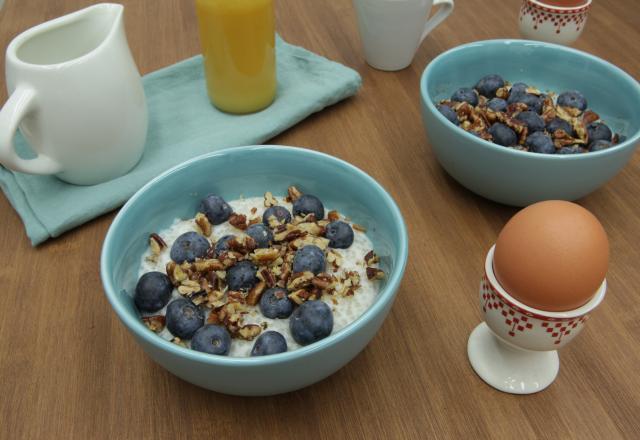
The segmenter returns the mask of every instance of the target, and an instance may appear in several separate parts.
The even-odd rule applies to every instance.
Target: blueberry
[[[179,264],[183,263],[184,261],[193,262],[197,258],[203,258],[205,257],[210,246],[209,241],[201,235],[192,231],[181,235],[176,239],[171,248],[170,255],[172,260]]]
[[[322,301],[316,300],[314,301],[306,301],[295,310],[290,319],[290,329],[293,339],[301,345],[307,345],[320,340],[330,335],[333,328],[333,316],[331,310],[327,304]]]
[[[526,124],[529,133],[540,131],[544,130],[545,126],[544,120],[536,113],[532,111],[525,111],[520,113],[516,117],[516,119]]]
[[[458,120],[456,112],[450,107],[446,105],[442,104],[438,104],[436,107],[441,114],[451,122],[456,125],[459,125],[459,120]]]
[[[528,85],[524,83],[520,82],[513,84],[510,90],[510,96],[516,94],[525,94],[528,87]]]
[[[528,109],[535,112],[539,114],[541,113],[542,109],[543,100],[539,97],[535,95],[527,93],[512,93],[507,100],[508,104],[518,103],[522,103],[526,104]]]
[[[330,240],[329,246],[333,248],[337,248],[346,249],[352,245],[354,238],[354,234],[350,225],[342,221],[338,220],[327,224],[325,231],[325,237]]]
[[[287,344],[283,335],[275,331],[268,331],[261,334],[257,339],[251,351],[251,356],[262,356],[282,353],[287,351]]]
[[[600,151],[608,148],[611,147],[611,142],[606,140],[598,140],[591,142],[589,145],[589,151],[593,152],[598,151]]]
[[[263,214],[262,220],[264,225],[270,226],[269,220],[273,215],[279,223],[282,224],[290,223],[292,218],[290,213],[285,207],[279,206],[272,206],[265,210]]]
[[[279,318],[283,319],[289,317],[293,311],[294,305],[292,301],[288,297],[288,293],[286,289],[278,287],[274,287],[267,290],[263,293],[260,299],[259,306],[261,312],[265,317],[273,319]]]
[[[161,309],[170,301],[173,286],[168,276],[160,272],[155,271],[143,274],[138,281],[135,290],[134,301],[137,307],[140,311],[153,312]]]
[[[500,123],[494,123],[488,130],[492,137],[494,142],[500,145],[507,146],[513,145],[517,143],[517,136],[515,132],[510,128],[504,124]]]
[[[584,152],[584,151],[580,146],[576,145],[571,145],[573,146],[565,146],[557,150],[556,154],[562,155],[579,154]]]
[[[254,239],[258,248],[266,248],[270,246],[273,239],[273,235],[271,231],[268,227],[261,223],[257,223],[250,226],[244,232],[250,237]]]
[[[219,240],[215,243],[214,252],[216,257],[217,257],[224,252],[228,251],[229,249],[229,241],[234,238],[236,238],[235,235],[225,235],[218,239]]]
[[[549,133],[553,134],[556,130],[560,129],[565,131],[568,135],[573,135],[573,130],[569,122],[559,117],[556,117],[547,123],[546,128]]]
[[[199,328],[193,335],[191,342],[191,348],[194,350],[210,354],[219,355],[226,355],[229,353],[231,342],[231,338],[227,329],[221,326],[212,324],[208,324]]]
[[[492,110],[498,112],[502,112],[506,111],[507,107],[507,103],[504,99],[498,98],[493,98],[487,103],[487,107]]]
[[[488,98],[491,98],[495,97],[496,91],[500,88],[504,86],[504,82],[503,78],[499,75],[495,74],[491,74],[486,76],[479,80],[475,87],[478,93]]]
[[[200,207],[200,211],[204,213],[210,222],[215,225],[220,224],[228,220],[233,211],[231,207],[222,197],[212,194],[210,194],[201,201]]]
[[[229,289],[236,291],[249,289],[253,287],[257,279],[256,277],[257,269],[249,260],[244,260],[237,263],[226,271],[226,279]]]
[[[324,207],[320,199],[315,196],[308,194],[304,194],[293,202],[293,214],[296,215],[305,216],[311,213],[315,215],[316,220],[320,220],[324,218]]]
[[[527,137],[525,141],[525,145],[529,148],[529,151],[537,153],[554,154],[556,151],[554,144],[551,138],[543,132],[539,131],[531,134]]]
[[[325,257],[323,251],[318,247],[314,245],[307,245],[297,250],[294,257],[292,269],[294,273],[309,271],[315,274],[323,272],[325,268]]]
[[[559,95],[556,102],[559,106],[576,108],[583,111],[587,108],[587,101],[583,95],[578,91],[574,90],[564,92]]]
[[[458,102],[467,102],[473,106],[476,106],[478,103],[478,96],[476,91],[471,88],[464,87],[455,91],[451,97],[451,101]]]
[[[611,141],[612,137],[612,133],[608,126],[601,122],[593,122],[587,126],[588,140],[590,143],[599,140]]]
[[[168,306],[166,312],[166,325],[171,334],[182,339],[190,339],[198,329],[204,325],[204,316],[200,309],[190,301],[183,298],[172,301]]]

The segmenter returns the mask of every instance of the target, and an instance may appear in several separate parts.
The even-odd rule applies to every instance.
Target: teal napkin
[[[24,223],[28,236],[34,246],[120,206],[148,181],[169,168],[197,155],[231,146],[261,144],[302,120],[309,115],[356,93],[361,84],[360,75],[353,70],[296,46],[290,45],[278,38],[277,45],[277,65],[278,87],[276,99],[270,107],[258,113],[239,116],[219,112],[210,103],[206,93],[201,55],[194,57],[151,73],[143,77],[149,115],[149,130],[144,154],[139,164],[126,175],[108,182],[92,186],[77,186],[65,183],[52,176],[38,176],[19,173],[0,167],[0,186]],[[29,150],[19,133],[16,138],[17,150]]]

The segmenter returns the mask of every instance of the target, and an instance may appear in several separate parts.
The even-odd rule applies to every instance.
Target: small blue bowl
[[[196,385],[222,393],[240,395],[270,395],[299,389],[325,378],[346,364],[361,351],[377,332],[392,305],[405,268],[407,257],[407,232],[401,213],[390,195],[371,177],[359,169],[335,157],[301,148],[274,146],[250,146],[223,150],[201,156],[177,166],[154,179],[137,192],[123,207],[114,220],[106,236],[101,255],[101,275],[105,293],[115,312],[143,349],[152,359],[177,376]],[[315,194],[327,205],[350,217],[354,222],[364,225],[381,260],[380,265],[387,275],[375,302],[362,316],[344,329],[318,342],[291,352],[255,358],[233,358],[211,355],[186,349],[162,339],[144,326],[130,296],[135,288],[141,257],[147,248],[149,234],[166,228],[177,218],[194,217],[201,198],[210,193],[216,193],[229,200],[241,197],[261,196],[267,191],[286,193],[286,187],[295,184],[302,192]]]
[[[421,78],[422,115],[428,138],[439,162],[450,175],[465,187],[486,198],[509,205],[525,206],[538,201],[552,199],[575,200],[592,192],[616,175],[631,158],[640,137],[640,86],[632,77],[613,65],[589,54],[562,46],[539,42],[520,40],[489,40],[459,46],[441,54],[430,62]],[[506,148],[478,138],[453,125],[437,111],[435,104],[443,99],[448,99],[455,90],[464,86],[472,87],[481,77],[495,72],[510,82],[524,82],[543,91],[579,90],[586,96],[589,105],[613,131],[626,136],[627,140],[611,148],[598,152],[573,155],[549,155],[524,152]]]

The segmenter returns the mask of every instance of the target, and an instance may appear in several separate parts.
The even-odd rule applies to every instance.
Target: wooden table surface
[[[213,393],[183,382],[154,363],[141,351],[113,313],[103,294],[99,276],[99,258],[102,242],[114,214],[108,214],[35,249],[30,246],[19,218],[4,197],[0,197],[0,439],[64,438],[466,438],[640,438],[640,289],[640,153],[613,181],[579,202],[600,218],[612,242],[608,296],[579,337],[561,352],[562,369],[555,383],[542,393],[524,397],[504,394],[489,387],[476,376],[467,362],[466,344],[469,333],[480,321],[477,290],[485,254],[506,220],[517,211],[477,197],[449,178],[437,163],[422,127],[418,90],[420,72],[434,56],[458,44],[489,38],[517,37],[518,0],[458,0],[453,15],[427,38],[409,68],[392,74],[376,71],[365,64],[356,28],[355,13],[350,0],[278,0],[276,25],[283,38],[358,70],[365,84],[357,96],[311,117],[270,142],[302,146],[333,154],[366,170],[394,196],[404,214],[411,238],[408,267],[395,304],[379,334],[357,358],[333,376],[307,389],[271,398],[235,398]],[[129,0],[124,2],[129,43],[141,73],[147,73],[200,52],[192,0]],[[640,10],[634,0],[595,0],[585,33],[574,46],[610,61],[640,79]],[[7,0],[0,14],[0,47],[5,48],[12,37],[31,26],[92,3],[84,0]],[[4,83],[0,98],[6,100]]]

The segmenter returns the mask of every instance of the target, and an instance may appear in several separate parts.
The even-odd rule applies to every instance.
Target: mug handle
[[[441,6],[437,12],[426,23],[422,35],[420,39],[420,45],[428,34],[438,25],[453,12],[454,6],[454,0],[434,0],[432,7],[435,6]]]
[[[15,171],[33,174],[56,174],[62,171],[60,164],[46,155],[40,154],[34,159],[23,159],[17,155],[13,140],[18,126],[22,120],[27,114],[35,109],[35,99],[36,93],[34,89],[21,85],[16,88],[0,111],[0,161],[5,167]]]

